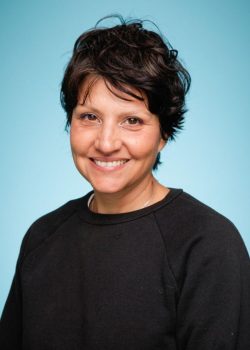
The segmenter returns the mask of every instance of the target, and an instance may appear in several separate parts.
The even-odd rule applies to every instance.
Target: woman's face
[[[108,89],[105,82],[102,78],[98,78],[91,87],[86,99],[84,95],[89,84],[88,79],[83,86],[79,94],[79,101],[73,112],[70,131],[71,147],[74,161],[77,168],[80,172],[92,186],[95,191],[99,193],[116,193],[125,194],[139,186],[143,189],[152,178],[152,170],[157,154],[163,147],[165,143],[161,136],[158,117],[150,112],[147,108],[145,101],[141,101],[130,96],[110,86],[109,87],[114,93]],[[130,88],[130,90],[137,94],[139,92]]]

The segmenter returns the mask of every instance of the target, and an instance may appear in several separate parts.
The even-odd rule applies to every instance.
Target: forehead
[[[80,86],[78,93],[78,103],[83,104],[88,100],[90,101],[95,99],[96,95],[105,94],[109,94],[111,97],[120,99],[120,100],[132,102],[142,102],[147,108],[147,98],[145,93],[134,87],[121,83],[117,83],[113,82],[118,86],[113,85],[111,82],[100,76],[96,75],[90,75],[85,78],[83,82]]]

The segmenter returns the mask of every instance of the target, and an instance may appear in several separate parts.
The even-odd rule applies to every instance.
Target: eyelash
[[[121,122],[120,125],[121,126],[126,125],[124,126],[131,127],[136,127],[140,126],[144,124],[143,120],[141,118],[134,116],[130,116],[132,117],[128,117]],[[92,123],[101,123],[101,121],[95,114],[91,113],[84,113],[79,116],[80,120]],[[131,122],[132,120],[132,124]]]
[[[80,119],[84,120],[84,118],[85,120],[87,116],[94,116],[95,117],[94,121],[95,120],[98,118],[92,113],[85,113],[80,115]],[[91,120],[92,119],[88,119],[89,121],[93,121],[93,119]]]
[[[137,117],[128,117],[125,121],[125,122],[131,120],[129,121],[134,120],[136,121],[136,123],[129,123],[129,125],[142,125],[143,124],[143,120]]]

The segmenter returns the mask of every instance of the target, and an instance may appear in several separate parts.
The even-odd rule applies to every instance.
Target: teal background
[[[0,6],[0,30],[1,56],[0,63],[1,135],[0,244],[0,313],[5,301],[14,271],[20,245],[23,236],[30,225],[36,218],[54,209],[70,199],[81,196],[91,188],[75,170],[71,157],[68,134],[64,131],[65,117],[59,102],[60,83],[75,40],[81,32],[93,26],[99,18],[111,13],[118,12],[125,16],[138,17],[155,21],[174,47],[179,50],[179,54],[192,76],[192,87],[187,100],[188,111],[184,130],[173,143],[169,144],[162,155],[163,164],[157,173],[158,179],[167,186],[182,188],[231,219],[239,229],[246,244],[250,249],[250,225],[249,220],[250,198],[249,181],[250,177],[249,142],[250,116],[249,90],[250,64],[250,2],[242,0],[179,1],[159,0],[94,1],[76,0],[13,1],[2,0]]]

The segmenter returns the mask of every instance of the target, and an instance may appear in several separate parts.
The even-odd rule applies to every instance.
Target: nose
[[[122,142],[119,131],[119,127],[115,125],[112,125],[103,123],[100,127],[100,128],[95,141],[95,149],[104,154],[111,154],[117,151],[121,148]]]

